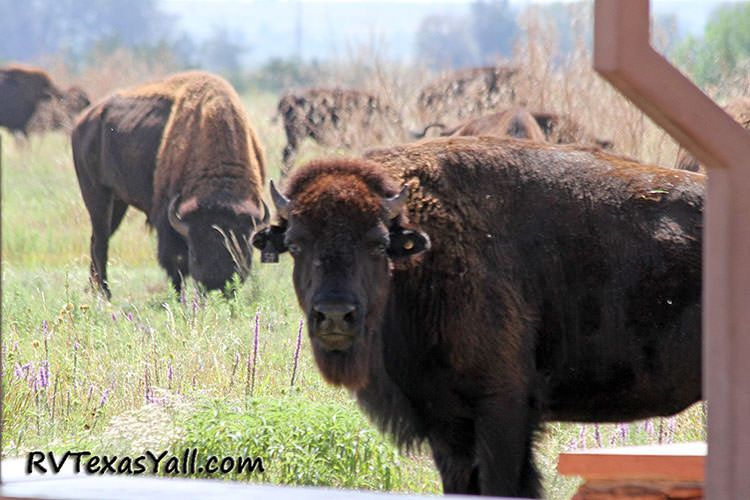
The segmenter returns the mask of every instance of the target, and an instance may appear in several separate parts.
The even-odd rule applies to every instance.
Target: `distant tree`
[[[224,73],[236,73],[242,68],[241,60],[244,54],[249,51],[249,46],[243,41],[241,36],[236,33],[232,33],[225,27],[215,27],[211,35],[200,45],[198,49],[200,56],[200,65],[207,70]]]
[[[478,62],[476,43],[474,39],[467,19],[438,15],[432,15],[424,18],[421,23],[416,34],[416,51],[420,62],[436,70],[473,65]]]
[[[483,63],[490,63],[502,58],[508,58],[512,56],[514,42],[519,33],[519,28],[516,22],[516,15],[509,5],[508,0],[477,0],[471,6],[471,25],[479,56]]]
[[[703,37],[688,36],[674,51],[673,58],[679,66],[686,70],[700,86],[716,85],[728,79],[746,78],[750,69],[750,3],[738,3],[720,6],[714,11],[705,27]]]
[[[170,38],[171,34],[167,27],[171,26],[169,17],[159,9],[158,0],[130,0],[126,2],[119,0],[51,0],[0,0],[0,31],[4,39],[0,46],[0,59],[32,61],[48,55],[66,53],[72,57],[79,57],[87,52],[96,44],[106,43],[131,48],[153,45]]]

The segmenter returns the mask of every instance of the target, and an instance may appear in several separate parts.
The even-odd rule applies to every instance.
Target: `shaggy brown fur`
[[[92,220],[92,280],[108,294],[106,283],[107,240],[117,228],[129,204],[147,213],[148,221],[155,226],[159,237],[159,260],[179,290],[183,276],[190,274],[209,288],[221,287],[232,271],[231,260],[223,247],[208,236],[214,224],[241,237],[247,237],[254,224],[262,218],[262,188],[265,177],[265,163],[262,149],[234,89],[223,79],[204,72],[186,72],[177,74],[165,80],[117,92],[91,107],[80,117],[73,134],[73,154],[81,190]],[[167,212],[170,201],[179,195],[180,202],[176,213],[192,226],[188,238],[178,235],[170,225]],[[194,265],[189,263],[189,254],[196,259]]]
[[[724,109],[730,116],[747,130],[750,130],[750,97],[740,97],[729,102]],[[677,155],[675,168],[688,171],[705,173],[705,167],[698,162],[686,149],[680,148]]]
[[[540,493],[532,458],[533,435],[539,421],[622,421],[676,413],[701,398],[701,237],[705,176],[647,165],[602,152],[490,137],[454,137],[371,151],[364,160],[322,160],[299,168],[288,184],[289,217],[278,226],[287,236],[279,251],[295,244],[294,287],[306,315],[316,361],[328,381],[349,387],[372,418],[404,445],[424,438],[430,443],[446,492],[509,496],[535,496]],[[318,329],[324,328],[316,303],[337,298],[351,303],[349,325],[357,333],[348,350],[326,349]],[[408,220],[411,228],[428,233],[433,244],[415,259],[396,264],[394,241]],[[401,184],[409,187],[409,199],[399,218],[383,219],[382,200],[395,194]],[[387,227],[391,237],[387,257],[368,252],[370,235]]]
[[[10,65],[0,69],[0,126],[27,136],[29,122],[41,103],[53,99],[63,99],[63,93],[55,86],[47,73],[40,69],[21,65]]]
[[[441,131],[440,136],[472,136],[489,135],[499,137],[512,137],[531,140],[537,142],[546,142],[546,136],[531,113],[522,108],[513,108],[506,110],[489,114],[474,119],[470,119]],[[439,124],[427,126],[424,131],[433,126],[443,127]],[[418,137],[422,137],[426,134],[422,132]]]
[[[456,71],[431,82],[421,89],[417,99],[417,112],[422,123],[459,120],[477,116],[500,106],[515,103],[514,81],[519,69],[512,67],[498,67],[489,67],[473,68]]]
[[[401,116],[377,96],[360,90],[335,88],[329,89],[314,88],[284,95],[278,103],[278,112],[283,119],[287,142],[283,152],[284,176],[290,171],[301,142],[308,137],[325,146],[340,146],[351,147],[362,144],[370,146],[380,143],[401,128]]]
[[[172,108],[157,154],[157,166],[154,176],[154,194],[152,210],[159,212],[166,209],[166,205],[174,194],[180,194],[183,207],[194,198],[199,202],[191,210],[201,207],[208,208],[218,203],[233,203],[248,200],[260,207],[265,176],[265,160],[260,143],[254,131],[250,126],[242,104],[233,88],[224,80],[207,73],[194,72],[179,75],[165,82],[165,86],[171,94]],[[155,89],[145,87],[144,93],[159,92]],[[188,213],[180,210],[180,214],[184,216]],[[221,200],[215,197],[222,192]],[[257,211],[256,216],[263,215]]]

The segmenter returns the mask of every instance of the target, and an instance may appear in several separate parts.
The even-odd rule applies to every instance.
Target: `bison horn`
[[[177,233],[186,238],[188,233],[188,226],[182,219],[177,212],[177,203],[179,199],[179,194],[171,199],[168,209],[168,219],[171,226]]]
[[[263,208],[263,214],[262,225],[267,226],[269,222],[270,218],[270,211],[267,205],[264,200],[261,199],[261,203]]]
[[[389,220],[396,218],[400,213],[407,200],[409,191],[407,186],[405,184],[400,192],[396,195],[392,197],[383,199],[382,204],[387,216]]]
[[[270,188],[273,202],[277,211],[278,215],[283,219],[288,219],[289,211],[289,205],[290,201],[288,198],[278,191],[273,181],[271,179],[270,184]]]

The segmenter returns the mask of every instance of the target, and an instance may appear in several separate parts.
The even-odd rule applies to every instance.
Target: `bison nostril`
[[[316,310],[313,314],[313,321],[316,323],[320,324],[325,320],[326,316],[321,312]]]

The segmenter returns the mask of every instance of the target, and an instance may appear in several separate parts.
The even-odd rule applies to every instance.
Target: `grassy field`
[[[155,261],[155,236],[146,228],[144,215],[132,209],[111,243],[109,262],[113,299],[109,304],[90,292],[87,285],[89,221],[77,187],[67,136],[59,132],[35,137],[23,145],[2,131],[2,305],[3,457],[19,456],[31,450],[78,450],[137,455],[146,450],[181,450],[192,446],[207,454],[264,457],[266,473],[251,475],[251,481],[433,493],[440,492],[439,478],[425,450],[402,454],[367,423],[346,391],[326,386],[316,370],[304,332],[297,352],[301,318],[291,286],[291,262],[286,256],[276,265],[254,265],[252,275],[235,300],[229,301],[217,294],[202,297],[191,287],[182,299],[171,292],[165,275]],[[549,498],[568,498],[577,482],[557,476],[555,470],[557,454],[564,450],[601,446],[704,439],[704,408],[698,405],[675,418],[606,426],[548,425],[538,444],[538,456]],[[271,123],[276,96],[251,94],[244,99],[267,151],[272,179],[278,175],[283,136],[281,125]],[[320,154],[323,150],[307,145],[302,158]]]

